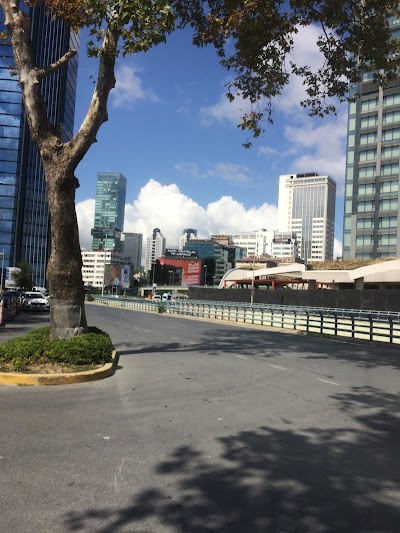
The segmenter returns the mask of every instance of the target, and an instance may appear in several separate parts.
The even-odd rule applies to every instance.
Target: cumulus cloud
[[[246,166],[223,162],[220,162],[210,167],[201,169],[199,163],[193,162],[183,162],[175,164],[175,169],[184,174],[199,178],[209,178],[218,179],[234,183],[249,183],[253,181],[252,177],[250,175],[251,171]]]
[[[343,257],[342,256],[342,242],[337,239],[334,239],[334,248],[333,257],[334,259]]]
[[[207,127],[216,122],[229,122],[236,126],[240,123],[241,118],[245,113],[249,112],[251,107],[250,102],[239,95],[231,102],[226,96],[225,91],[216,103],[209,106],[205,106],[200,109],[200,114],[202,125]]]
[[[260,228],[276,228],[277,214],[277,209],[275,205],[265,203],[259,206],[246,209],[244,205],[230,196],[224,196],[204,207],[182,193],[176,184],[163,185],[151,178],[142,188],[137,199],[131,204],[126,204],[124,231],[142,233],[145,240],[152,233],[153,228],[158,227],[166,238],[168,247],[176,247],[184,228],[190,227],[198,230],[198,237],[208,238],[212,233],[232,233]],[[95,200],[89,199],[77,204],[77,209],[81,246],[91,248],[91,241],[90,230],[93,226]]]
[[[142,69],[135,65],[122,65],[116,69],[116,84],[114,89],[111,94],[112,102],[115,107],[120,107],[132,105],[138,101],[158,102],[158,98],[152,89],[145,89],[142,81],[138,74]]]

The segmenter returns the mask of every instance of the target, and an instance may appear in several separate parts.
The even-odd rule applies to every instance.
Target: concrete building
[[[94,227],[91,233],[93,237],[93,250],[111,250],[117,252],[122,252],[121,235],[123,230],[125,211],[126,187],[126,179],[122,174],[114,172],[98,172],[97,176],[96,195],[94,222]]]
[[[336,182],[328,176],[320,176],[316,173],[309,173],[305,174],[297,174],[281,175],[279,179],[278,220],[279,231],[288,231],[296,233],[300,248],[300,256],[306,263],[333,259],[336,188]]]
[[[360,98],[349,104],[348,117],[347,152],[345,186],[345,200],[343,234],[343,257],[362,259],[396,257],[400,256],[400,238],[399,225],[400,209],[399,194],[400,120],[400,77],[393,81],[383,88],[373,81],[373,73],[364,73],[362,81],[352,89],[351,94],[358,93]],[[391,16],[388,21],[397,37],[400,32],[400,17]]]
[[[116,252],[103,250],[95,251],[81,250],[82,260],[83,264],[82,269],[82,277],[85,286],[91,286],[103,291],[104,287],[107,292],[122,290],[124,288],[129,288],[133,273],[133,266],[130,261],[130,257],[124,255]]]
[[[296,233],[292,232],[286,232],[276,231],[274,233],[274,237],[272,245],[272,256],[275,258],[292,258],[299,257],[299,248]]]
[[[155,260],[163,256],[165,251],[166,245],[166,240],[163,236],[159,228],[154,228],[152,233],[147,239],[145,254],[145,272],[150,271]]]
[[[22,259],[27,261],[33,273],[33,283],[37,286],[46,286],[46,270],[50,249],[50,226],[46,187],[43,169],[39,154],[31,139],[25,114],[18,77],[13,75],[11,67],[14,63],[11,45],[0,42],[0,212],[0,251],[4,256],[4,269],[17,265]],[[79,37],[60,20],[53,20],[45,14],[47,6],[42,3],[36,8],[21,7],[28,12],[31,20],[30,31],[35,53],[37,67],[44,67],[56,62],[71,48],[79,49]],[[42,81],[41,85],[49,116],[53,124],[62,128],[64,140],[70,140],[73,135],[78,60],[76,55],[64,68],[58,70]],[[3,13],[0,7],[0,32],[5,30]]]
[[[185,245],[189,240],[196,239],[197,237],[197,230],[195,229],[188,228],[183,230],[182,235],[180,238],[179,243],[179,250],[183,250]]]
[[[202,284],[209,285],[213,285],[219,282],[227,271],[232,268],[232,264],[228,260],[228,251],[225,247],[210,239],[198,239],[186,242],[184,250],[189,250],[197,252],[197,257],[203,260],[203,271]]]
[[[129,256],[134,266],[134,270],[141,270],[142,247],[143,239],[143,235],[138,233],[124,233],[123,252],[125,256]]]
[[[232,235],[232,244],[239,247],[247,249],[246,255],[249,257],[255,257],[270,256],[272,253],[272,243],[274,236],[274,230],[262,228],[260,229],[249,231],[245,231],[238,233]]]

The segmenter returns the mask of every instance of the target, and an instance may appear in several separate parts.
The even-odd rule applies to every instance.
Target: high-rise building
[[[307,173],[305,174],[297,174],[281,175],[279,179],[278,222],[280,231],[290,231],[296,233],[300,248],[300,256],[306,263],[333,259],[336,188],[336,182],[328,176],[320,176],[316,173]]]
[[[143,235],[138,233],[124,233],[125,240],[124,241],[124,255],[130,257],[135,269],[140,271],[141,267],[142,247]]]
[[[125,211],[126,187],[127,180],[122,174],[114,172],[98,172],[97,176],[96,195],[94,222],[94,227],[91,233],[93,237],[93,250],[109,250],[118,252],[122,252],[121,234],[123,230]]]
[[[31,140],[17,77],[13,75],[11,67],[14,63],[12,46],[0,42],[0,252],[4,254],[4,267],[15,266],[22,259],[27,261],[33,273],[33,283],[38,286],[45,286],[46,276],[46,268],[50,250],[50,231],[48,206],[43,167],[37,150]],[[52,123],[62,131],[65,140],[71,139],[73,134],[77,72],[77,56],[69,61],[66,67],[58,70],[42,80],[42,92],[46,101],[48,115]],[[28,8],[31,21],[31,37],[35,51],[37,67],[42,67],[58,61],[70,48],[79,49],[78,35],[73,32],[60,20],[54,20],[45,14],[47,7],[42,3],[36,8]],[[0,31],[4,31],[4,15],[0,7]]]
[[[356,101],[349,104],[348,123],[343,236],[343,258],[351,258],[364,259],[400,256],[400,233],[399,229],[400,211],[399,193],[400,121],[400,77],[383,88],[373,81],[373,73],[365,73],[360,83],[352,89],[351,95],[358,93],[360,97]],[[387,20],[398,38],[400,33],[400,16],[392,16]]]
[[[261,228],[256,230],[249,231],[245,231],[232,235],[232,241],[234,245],[247,249],[247,257],[255,257],[270,256],[272,252],[272,243],[274,236],[274,230],[272,229]]]
[[[180,238],[179,245],[179,250],[183,250],[186,243],[187,242],[192,239],[196,239],[197,237],[197,230],[188,228],[183,230],[182,235]]]
[[[147,239],[147,244],[145,254],[145,272],[150,271],[155,260],[163,256],[165,251],[166,245],[166,240],[163,236],[159,228],[154,228],[152,234]]]

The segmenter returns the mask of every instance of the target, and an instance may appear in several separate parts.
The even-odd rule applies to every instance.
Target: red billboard
[[[201,285],[202,259],[183,259],[185,258],[176,259],[169,257],[163,257],[159,259],[161,265],[169,266],[182,269],[182,286],[195,285]]]

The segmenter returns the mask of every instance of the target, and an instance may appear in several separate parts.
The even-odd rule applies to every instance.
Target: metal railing
[[[172,302],[155,302],[138,298],[127,298],[95,297],[96,302],[119,307],[155,312],[159,312],[159,306],[163,306],[166,313],[192,316],[216,320],[226,320],[240,323],[296,330],[315,333],[396,344],[400,344],[400,312],[327,308],[296,306],[282,306],[270,304],[257,304],[253,305],[240,303],[210,301],[188,300]]]

